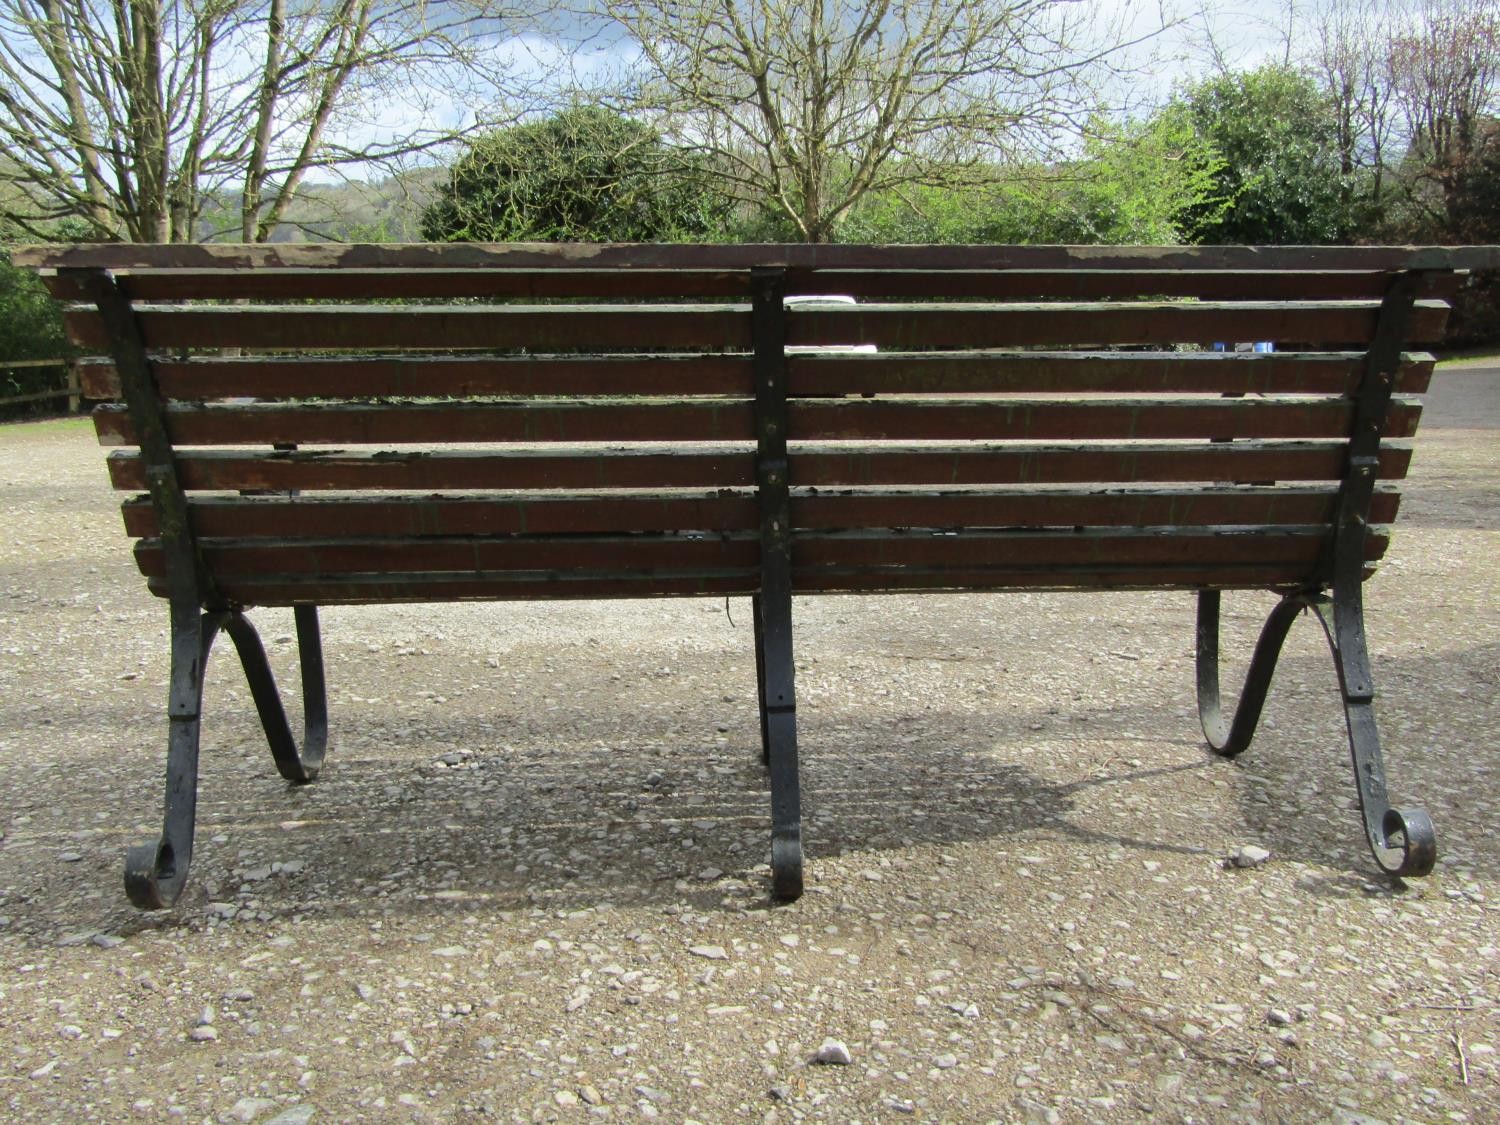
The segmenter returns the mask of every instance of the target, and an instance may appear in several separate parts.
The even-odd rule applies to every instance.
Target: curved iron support
[[[1429,816],[1423,809],[1394,809],[1389,801],[1373,702],[1374,694],[1365,635],[1360,589],[1357,584],[1347,593],[1337,590],[1331,606],[1324,599],[1311,603],[1327,638],[1338,673],[1360,806],[1371,854],[1384,873],[1400,877],[1420,877],[1430,873],[1436,861],[1436,834]]]
[[[304,716],[304,736],[300,752],[291,731],[277,686],[258,633],[252,623],[240,612],[231,613],[224,627],[235,644],[270,748],[279,772],[287,780],[301,785],[317,779],[326,752],[328,737],[326,683],[317,608],[313,606],[295,606],[294,615],[300,657]]]
[[[140,909],[164,909],[174,904],[185,885],[192,857],[196,806],[201,706],[206,664],[215,639],[230,615],[226,612],[199,613],[196,605],[172,604],[172,663],[169,702],[169,738],[163,831],[159,839],[128,848],[124,876],[125,891],[131,902]]]
[[[196,605],[174,602],[172,609],[172,665],[169,710],[170,723],[164,822],[159,839],[128,848],[124,879],[127,896],[139,909],[166,909],[177,901],[186,883],[193,850],[204,673],[211,648],[220,630],[228,632],[237,650],[269,744],[281,775],[289,781],[306,784],[317,777],[328,746],[326,682],[316,606],[297,606],[294,611],[302,668],[305,737],[300,752],[294,739],[259,634],[240,610],[199,612]]]
[[[1209,744],[1217,753],[1231,758],[1247,748],[1253,737],[1284,641],[1296,614],[1309,607],[1316,613],[1327,637],[1339,680],[1360,807],[1372,856],[1385,873],[1403,878],[1430,874],[1436,859],[1436,837],[1430,818],[1422,809],[1394,809],[1389,802],[1373,704],[1374,692],[1365,636],[1361,589],[1357,582],[1345,592],[1338,589],[1333,598],[1307,593],[1286,595],[1271,612],[1261,632],[1232,723],[1226,723],[1221,710],[1219,686],[1219,592],[1200,591],[1197,628],[1197,675],[1200,718]]]
[[[1218,590],[1204,590],[1198,594],[1196,653],[1197,692],[1200,721],[1209,746],[1221,756],[1234,757],[1247,749],[1253,740],[1284,641],[1295,618],[1307,605],[1301,595],[1288,595],[1272,610],[1260,634],[1231,723],[1225,721],[1221,705],[1219,659],[1220,612],[1221,594]]]

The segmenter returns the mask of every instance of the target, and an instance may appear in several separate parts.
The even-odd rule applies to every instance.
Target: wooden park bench
[[[13,260],[42,269],[79,347],[102,356],[81,366],[114,483],[129,493],[123,517],[151,591],[170,602],[171,654],[166,812],[162,837],[128,852],[126,891],[141,908],[170,906],[182,891],[192,852],[203,665],[221,628],[235,643],[280,773],[298,783],[318,775],[329,735],[317,612],[321,606],[455,600],[751,595],[763,750],[770,778],[772,891],[781,900],[802,892],[802,846],[793,666],[792,595],[901,591],[1182,590],[1198,595],[1197,678],[1202,724],[1215,751],[1234,756],[1250,743],[1283,638],[1299,610],[1315,610],[1327,631],[1342,691],[1366,836],[1385,872],[1421,876],[1435,863],[1434,831],[1425,813],[1389,804],[1376,731],[1360,586],[1386,547],[1433,358],[1407,348],[1437,341],[1463,267],[1500,265],[1492,249],[677,246],[115,246],[23,249]],[[1277,593],[1231,723],[1220,714],[1219,595],[1228,588]],[[247,608],[294,606],[306,731],[294,738]],[[854,296],[856,301],[786,305],[788,295]],[[1276,341],[1274,354],[1235,353],[1239,341]]]

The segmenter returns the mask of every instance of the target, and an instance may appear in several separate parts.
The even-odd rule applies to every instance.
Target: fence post
[[[70,359],[65,361],[66,367],[68,398],[68,414],[75,414],[79,411],[81,404],[81,389],[77,363]]]

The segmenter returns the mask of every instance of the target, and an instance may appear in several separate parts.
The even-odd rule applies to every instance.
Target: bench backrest
[[[768,450],[787,440],[792,586],[798,592],[893,589],[1283,587],[1327,583],[1328,546],[1359,426],[1377,428],[1380,483],[1369,505],[1368,561],[1384,552],[1408,458],[1433,358],[1402,349],[1439,340],[1457,276],[1446,259],[1409,250],[1251,248],[270,246],[264,247],[87,247],[26,253],[64,300],[72,340],[100,358],[81,364],[86,395],[112,401],[145,377],[150,401],[100,405],[94,417],[117,489],[151,488],[152,428],[163,427],[206,582],[219,598],[249,604],[730,593],[759,589]],[[159,594],[167,588],[159,506],[143,495],[123,505],[141,568]],[[856,302],[782,304],[797,294],[852,295]],[[1236,343],[1274,341],[1275,352],[1236,352]],[[1388,404],[1370,383],[1393,371]]]

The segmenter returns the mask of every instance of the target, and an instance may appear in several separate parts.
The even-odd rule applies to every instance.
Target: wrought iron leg
[[[279,772],[283,778],[298,784],[314,781],[318,775],[327,749],[328,725],[325,675],[317,608],[313,606],[296,606],[294,612],[300,657],[304,718],[304,736],[300,751],[291,731],[279,691],[258,634],[252,623],[240,612],[228,616],[225,627],[236,647],[269,745]]]
[[[1196,659],[1198,705],[1200,720],[1208,743],[1215,752],[1227,757],[1236,756],[1247,749],[1253,739],[1285,638],[1295,618],[1307,605],[1300,595],[1285,596],[1271,612],[1258,639],[1231,724],[1224,719],[1220,694],[1219,644],[1221,593],[1216,590],[1200,591],[1198,598]]]
[[[1332,600],[1320,595],[1301,594],[1285,596],[1271,612],[1259,638],[1232,724],[1225,722],[1219,701],[1219,592],[1200,592],[1197,631],[1197,673],[1200,716],[1209,745],[1221,755],[1235,756],[1251,743],[1285,637],[1298,612],[1309,607],[1316,612],[1328,639],[1339,680],[1362,816],[1372,855],[1382,870],[1391,875],[1415,877],[1430,874],[1436,858],[1435,832],[1427,814],[1419,809],[1400,810],[1390,807],[1373,705],[1374,693],[1364,629],[1361,592],[1357,583],[1350,594],[1336,591]]]
[[[163,909],[174,905],[186,882],[193,852],[203,685],[208,655],[221,628],[229,633],[235,645],[280,775],[293,782],[304,783],[316,779],[326,751],[328,731],[325,676],[316,607],[298,607],[294,610],[302,665],[305,735],[300,753],[294,740],[265,652],[254,626],[239,611],[199,613],[197,606],[186,603],[172,606],[172,678],[169,702],[170,723],[164,825],[160,839],[128,849],[124,885],[131,902],[140,909]]]
[[[1338,673],[1361,812],[1372,856],[1383,871],[1393,876],[1414,877],[1429,875],[1436,861],[1435,830],[1427,813],[1419,808],[1402,810],[1390,806],[1373,703],[1374,693],[1365,634],[1360,587],[1356,584],[1349,594],[1336,589],[1331,606],[1325,599],[1312,604],[1325,631]]]
[[[793,668],[790,592],[783,590],[780,596],[757,597],[759,632],[758,686],[772,805],[772,830],[771,857],[773,898],[784,901],[794,900],[803,893],[803,867],[800,794]]]
[[[196,603],[174,603],[171,610],[171,682],[169,692],[169,733],[164,822],[161,836],[155,841],[133,846],[127,852],[124,879],[126,894],[134,905],[142,909],[162,909],[173,905],[183,889],[191,863],[195,821],[201,708],[205,668],[214,641],[229,614],[218,612],[200,614]]]
[[[752,594],[752,616],[755,652],[759,724],[763,764],[769,766],[770,760],[770,743],[768,719],[765,695],[765,667],[764,634],[760,594]]]

